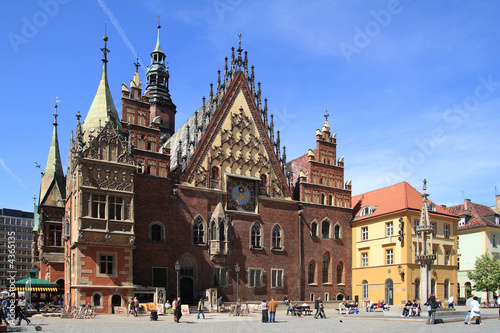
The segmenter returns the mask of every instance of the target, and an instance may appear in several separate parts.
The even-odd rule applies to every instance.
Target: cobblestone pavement
[[[251,317],[233,317],[226,314],[206,313],[206,319],[196,319],[196,314],[183,316],[180,323],[174,323],[172,315],[159,316],[158,321],[150,321],[148,314],[135,317],[129,317],[121,315],[99,315],[94,319],[63,319],[56,317],[43,317],[35,316],[31,318],[33,323],[40,324],[45,332],[95,333],[160,332],[175,330],[176,332],[254,332],[258,331],[275,332],[324,332],[406,332],[451,332],[455,333],[476,331],[487,332],[498,332],[500,328],[500,320],[498,316],[498,309],[488,309],[489,313],[495,318],[484,320],[484,325],[464,325],[462,321],[458,322],[448,322],[431,326],[425,324],[426,318],[411,318],[385,317],[379,313],[366,313],[362,312],[358,315],[340,316],[327,308],[327,319],[315,319],[311,316],[300,317],[286,316],[286,311],[281,310],[276,313],[277,323],[262,323],[258,312],[253,313]],[[26,326],[24,321],[21,326],[15,327],[15,331],[22,332],[35,332],[34,326]]]

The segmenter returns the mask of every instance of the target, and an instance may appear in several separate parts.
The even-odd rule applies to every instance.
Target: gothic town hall
[[[254,66],[248,67],[248,52],[233,47],[229,58],[221,59],[222,70],[214,71],[215,84],[211,83],[209,97],[194,96],[202,104],[184,124],[176,127],[175,120],[178,111],[169,90],[169,84],[175,84],[175,78],[170,78],[165,56],[160,43],[160,25],[157,42],[151,54],[144,88],[139,75],[138,64],[129,85],[121,86],[121,113],[114,105],[107,79],[108,53],[108,38],[104,37],[102,73],[91,107],[86,114],[77,114],[75,129],[72,133],[66,176],[63,171],[57,133],[57,111],[54,120],[53,135],[45,171],[41,183],[38,211],[40,216],[36,249],[40,277],[63,286],[66,305],[92,304],[102,312],[111,313],[115,306],[125,306],[135,295],[142,302],[164,302],[179,293],[184,304],[193,303],[201,297],[207,297],[211,305],[221,295],[226,302],[236,301],[237,297],[248,302],[271,297],[308,301],[321,296],[325,300],[351,298],[351,182],[344,180],[344,159],[336,154],[336,134],[331,133],[329,122],[318,119],[319,130],[302,138],[317,145],[295,160],[287,161],[286,148],[281,146],[279,131],[275,133],[272,114],[268,116],[267,99],[262,98],[260,83],[256,84]]]

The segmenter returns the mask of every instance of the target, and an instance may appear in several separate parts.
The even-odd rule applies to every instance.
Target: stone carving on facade
[[[82,185],[84,186],[93,187],[106,190],[106,189],[130,192],[133,190],[132,177],[130,172],[124,171],[118,166],[109,167],[105,169],[100,168],[100,166],[96,164],[89,164],[86,168],[82,168]]]

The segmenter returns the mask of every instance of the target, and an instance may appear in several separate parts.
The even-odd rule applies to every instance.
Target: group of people
[[[0,324],[5,321],[6,326],[10,327],[8,320],[12,320],[10,310],[13,301],[15,305],[15,315],[14,319],[17,319],[16,326],[19,326],[23,319],[29,325],[31,321],[27,317],[25,312],[26,310],[27,304],[23,294],[19,294],[18,298],[6,296],[0,296],[2,306],[0,310]]]
[[[269,322],[271,323],[275,323],[275,317],[278,304],[273,296],[270,302],[268,304],[265,299],[261,302],[262,316],[262,322],[265,323]]]
[[[413,302],[410,300],[408,300],[403,309],[402,317],[411,317],[409,316],[416,317],[414,316],[418,317],[420,316],[421,306],[420,308],[420,303],[418,302],[414,299]]]
[[[366,304],[366,312],[371,312],[375,310],[376,308],[380,308],[384,310],[389,310],[389,305],[384,301],[386,300],[378,300],[378,302],[376,303],[374,303],[370,300],[368,300]]]

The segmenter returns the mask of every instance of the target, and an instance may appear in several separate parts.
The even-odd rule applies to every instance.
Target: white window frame
[[[362,240],[364,241],[368,240],[368,227],[362,227],[361,230],[362,236]]]
[[[450,228],[448,224],[444,224],[444,238],[449,239],[450,235]]]
[[[368,289],[368,285],[369,287],[368,281],[364,280],[363,279],[362,286],[362,299],[367,299],[369,298]]]
[[[271,288],[280,289],[284,288],[284,269],[271,269]]]
[[[256,288],[263,287],[263,274],[264,272],[262,268],[249,268],[248,271],[248,287],[251,288]]]
[[[365,253],[361,253],[361,267],[368,267],[368,252],[363,252]]]
[[[386,249],[386,261],[385,259],[386,265],[390,265],[394,264],[394,251],[391,247],[391,249]]]
[[[393,226],[393,222],[391,221],[386,223],[386,236],[389,237],[393,236],[393,230],[394,230]]]

